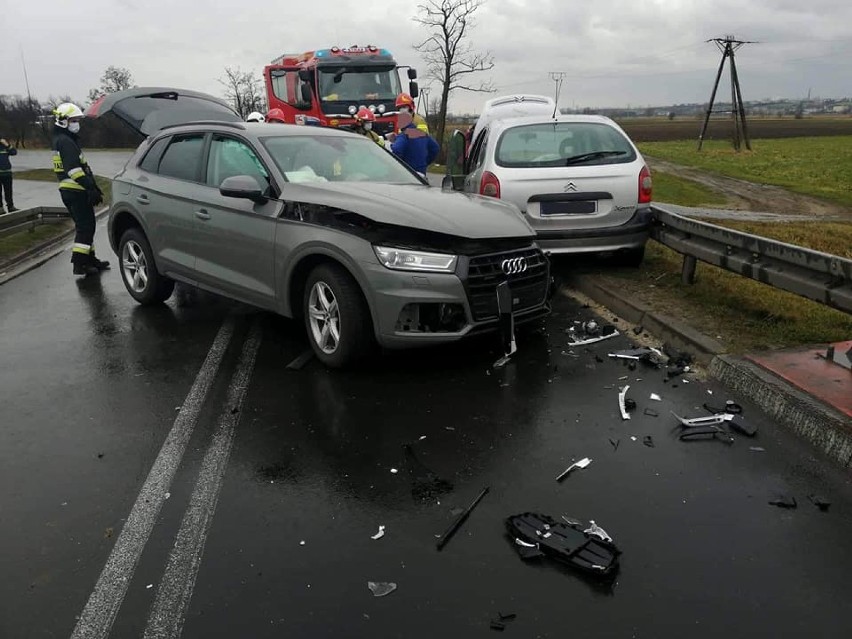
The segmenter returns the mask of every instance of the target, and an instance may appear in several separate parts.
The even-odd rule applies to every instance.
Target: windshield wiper
[[[576,164],[591,160],[617,156],[626,155],[627,151],[595,151],[597,152],[586,153],[566,158],[564,162],[566,166],[569,165]]]

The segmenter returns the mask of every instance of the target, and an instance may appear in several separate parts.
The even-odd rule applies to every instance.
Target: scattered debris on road
[[[411,482],[412,497],[418,501],[435,503],[439,496],[453,490],[453,484],[439,476],[420,461],[411,445],[403,445],[405,460],[405,467]]]
[[[649,408],[645,408],[643,412],[645,414],[643,415],[654,417],[659,417],[659,413],[653,409]]]
[[[797,503],[795,497],[788,495],[779,495],[774,499],[768,502],[771,505],[786,509],[797,509]]]
[[[628,410],[626,403],[626,395],[629,390],[630,386],[626,384],[620,391],[618,397],[619,406],[621,414],[622,420],[627,420],[631,419]]]
[[[620,443],[620,439],[615,439],[614,441],[611,437],[609,440],[610,443],[613,447],[614,453],[618,448]]]
[[[485,487],[473,501],[451,524],[438,540],[436,546],[440,552],[468,517],[473,510],[489,491],[490,487]]]
[[[819,510],[823,512],[827,512],[831,506],[831,502],[819,495],[812,494],[807,497]]]
[[[369,581],[367,584],[369,588],[375,597],[383,597],[393,592],[397,589],[397,584],[393,582],[375,582]]]
[[[648,435],[644,437],[643,442],[644,445],[651,448],[655,447],[655,445],[653,441],[652,436]]]
[[[563,479],[574,470],[578,468],[583,469],[587,467],[592,463],[592,459],[586,457],[572,464],[556,477],[556,481],[559,482]]]
[[[662,401],[662,400],[661,396],[655,393],[651,393],[650,398],[650,400],[654,401],[658,401],[658,402]]]
[[[291,361],[285,368],[289,370],[301,370],[308,362],[314,358],[314,354],[313,349],[309,348],[308,349]]]
[[[383,525],[379,525],[379,528],[377,533],[371,536],[372,541],[373,540],[377,540],[381,538],[385,535],[385,526]]]
[[[533,545],[539,556],[545,556],[564,563],[587,575],[605,579],[614,578],[618,568],[618,556],[620,552],[612,542],[599,537],[597,531],[593,534],[584,532],[581,526],[560,523],[543,514],[524,513],[509,517],[506,521],[507,529],[517,548],[531,549],[529,543]],[[524,557],[521,553],[522,559],[534,559],[536,555]],[[524,546],[518,542],[523,542],[528,545]],[[591,531],[596,525],[592,524]],[[604,536],[609,537],[601,530]]]
[[[603,541],[611,543],[613,542],[612,538],[601,527],[596,524],[594,520],[590,520],[590,527],[582,532],[586,533],[584,534],[597,536],[599,538]]]

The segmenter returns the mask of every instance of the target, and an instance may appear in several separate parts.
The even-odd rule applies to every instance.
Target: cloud
[[[852,61],[852,6],[839,0],[758,0],[744,3],[739,0],[602,0],[593,3],[575,0],[487,0],[477,14],[469,40],[477,49],[493,52],[496,68],[480,77],[493,80],[501,92],[553,93],[549,71],[565,72],[562,105],[597,106],[648,105],[706,101],[721,55],[708,39],[731,33],[743,39],[760,41],[738,50],[737,62],[745,98],[804,95],[811,88],[815,94],[840,97],[851,93],[848,80]],[[321,10],[292,9],[292,2],[258,7],[224,0],[88,0],[84,3],[50,0],[27,2],[4,0],[4,24],[10,26],[0,44],[0,52],[7,63],[0,70],[2,92],[22,94],[26,92],[18,48],[23,45],[32,91],[39,98],[67,93],[82,101],[108,65],[129,67],[137,84],[178,86],[222,94],[217,80],[228,65],[257,71],[279,54],[336,45],[374,44],[390,49],[400,63],[417,66],[423,78],[425,67],[413,46],[427,35],[413,20],[418,2],[394,2],[381,7],[351,0],[325,0]],[[452,97],[451,109],[475,112],[488,95],[458,93]]]

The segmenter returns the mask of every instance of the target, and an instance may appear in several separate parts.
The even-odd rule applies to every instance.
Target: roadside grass
[[[847,206],[852,206],[852,136],[827,136],[810,138],[760,139],[752,141],[752,151],[735,151],[729,141],[707,140],[702,151],[697,151],[694,139],[666,142],[644,142],[638,144],[641,152],[649,157],[667,161],[757,183],[776,185],[797,193],[821,198]]]
[[[661,171],[653,170],[652,173],[654,201],[693,207],[722,207],[729,201],[725,195],[700,183]]]
[[[41,243],[55,238],[61,235],[73,227],[73,223],[70,219],[61,222],[39,225],[31,232],[25,230],[0,239],[0,262],[4,262],[9,259]]]
[[[699,262],[694,285],[683,285],[680,280],[682,258],[680,254],[654,241],[647,244],[646,261],[640,269],[610,269],[596,273],[601,281],[623,291],[658,311],[680,319],[704,333],[719,340],[733,353],[739,353],[840,341],[852,338],[852,316],[798,296],[778,290],[745,277]],[[847,257],[852,256],[852,223],[766,223],[714,220],[716,224]]]
[[[70,219],[64,222],[41,224],[32,231],[24,230],[0,239],[0,261],[5,261],[41,243],[54,239],[73,227],[73,223]],[[52,169],[34,169],[32,170],[15,172],[14,176],[16,180],[44,181],[57,183]],[[111,180],[97,175],[95,181],[104,193],[104,205],[108,206],[111,202]]]

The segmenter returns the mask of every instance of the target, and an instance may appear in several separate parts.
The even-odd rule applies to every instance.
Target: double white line
[[[101,574],[72,634],[72,639],[107,639],[113,624],[181,461],[208,393],[215,379],[234,332],[234,319],[229,317],[221,327],[139,494]],[[224,408],[204,458],[201,469],[151,610],[144,635],[146,639],[179,637],[190,599],[230,453],[243,399],[247,390],[262,336],[260,326],[255,321],[243,346],[236,370],[228,386]]]

